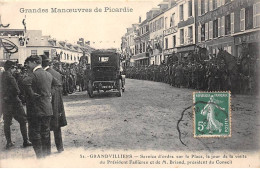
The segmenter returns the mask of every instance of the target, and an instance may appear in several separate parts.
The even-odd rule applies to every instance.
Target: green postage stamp
[[[231,100],[231,96],[230,92],[194,92],[193,95],[193,104],[194,126],[194,137],[231,137]]]

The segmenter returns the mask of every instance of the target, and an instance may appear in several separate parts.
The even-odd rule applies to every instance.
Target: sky
[[[0,12],[2,24],[10,24],[9,28],[16,29],[23,29],[24,27],[21,21],[25,18],[27,30],[42,30],[43,35],[50,36],[59,40],[67,41],[70,43],[76,43],[81,36],[86,41],[90,41],[93,48],[120,48],[121,38],[126,32],[126,28],[130,27],[134,23],[138,23],[139,17],[140,15],[143,22],[146,17],[146,12],[153,8],[158,7],[157,5],[164,0],[144,0],[140,1],[132,0],[125,0],[109,1],[105,0],[89,1],[64,1],[66,0],[52,1],[48,0],[43,2],[41,1],[12,1],[0,0]],[[77,13],[79,12],[63,13],[52,13],[51,8],[65,9],[80,8],[91,10],[91,12],[85,12]],[[122,8],[133,9],[132,12],[105,12],[105,7],[110,8]],[[32,9],[35,9],[42,12],[31,13]],[[103,12],[96,12],[95,8],[101,9]],[[48,12],[45,12],[47,8]],[[45,13],[42,13],[44,9]]]

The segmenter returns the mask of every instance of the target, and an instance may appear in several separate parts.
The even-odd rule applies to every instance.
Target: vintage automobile
[[[96,51],[92,51],[91,55],[90,68],[90,77],[88,83],[88,91],[89,97],[93,98],[94,92],[95,91],[100,92],[100,90],[104,91],[105,92],[111,90],[118,90],[117,94],[120,98],[122,96],[122,92],[124,92],[125,78],[124,74],[122,76],[122,71],[120,63],[120,54],[118,53],[114,50],[94,50]]]

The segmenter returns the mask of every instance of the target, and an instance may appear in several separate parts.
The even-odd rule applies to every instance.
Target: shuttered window
[[[221,34],[220,32],[221,36],[223,36],[225,35],[225,17],[227,16],[223,16],[221,19],[222,24],[221,27]],[[230,18],[230,15],[229,16]]]
[[[212,11],[213,9],[213,0],[209,0],[209,11]]]
[[[240,15],[240,30],[243,31],[245,30],[245,8],[243,8],[242,10],[241,8]]]
[[[201,5],[201,0],[198,0],[198,16],[201,16],[201,7],[202,3]]]
[[[209,24],[209,39],[212,39],[213,37],[213,21],[210,21]]]
[[[230,14],[231,18],[231,34],[234,34],[234,13],[232,13]]]
[[[260,27],[260,2],[257,3],[253,5],[253,22],[254,28]]]
[[[205,0],[205,13],[209,12],[208,11],[208,0]]]
[[[208,23],[205,23],[205,40],[208,40]]]

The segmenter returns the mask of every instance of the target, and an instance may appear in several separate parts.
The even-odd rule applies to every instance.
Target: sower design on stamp
[[[194,104],[193,108],[194,120],[194,137],[230,137],[231,135],[231,123],[230,100],[230,92],[197,92],[193,93],[193,100]]]

